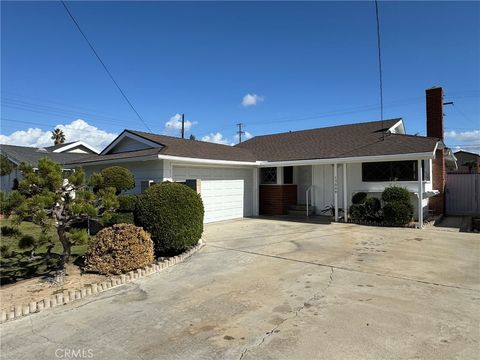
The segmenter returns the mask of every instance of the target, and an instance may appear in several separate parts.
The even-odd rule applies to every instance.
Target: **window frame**
[[[273,185],[277,184],[278,178],[277,167],[262,167],[264,168],[260,168],[260,184],[263,185]],[[267,171],[273,171],[274,173],[274,181],[273,179],[269,181],[265,181],[265,176]]]
[[[409,182],[418,181],[418,160],[403,160],[401,161],[394,161],[370,162],[362,163],[362,182],[390,182],[394,181],[399,182]],[[376,177],[378,178],[371,177],[367,177],[366,172],[369,170],[365,167],[372,166],[381,166],[382,164],[388,168],[383,169],[383,173],[387,174],[388,172],[388,177]],[[413,177],[400,176],[402,177],[396,176],[399,173],[397,172],[402,170],[401,166],[405,167],[411,165],[412,165]],[[429,160],[422,160],[422,181],[431,181],[428,179],[430,176],[429,168],[425,162]],[[429,171],[428,172],[428,177],[427,175],[425,170]]]

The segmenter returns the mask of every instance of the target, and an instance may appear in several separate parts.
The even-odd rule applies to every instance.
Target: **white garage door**
[[[243,205],[244,189],[244,180],[209,180],[201,182],[201,194],[205,210],[205,223],[234,219],[243,217],[244,203]]]
[[[187,179],[201,179],[201,193],[205,206],[205,222],[211,222],[244,217],[253,215],[253,169],[245,168],[231,168],[219,167],[197,166],[186,166],[174,165],[172,168],[173,181],[184,181]]]

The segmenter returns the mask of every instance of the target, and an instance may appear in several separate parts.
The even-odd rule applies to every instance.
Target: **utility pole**
[[[235,124],[238,126],[238,129],[237,133],[239,137],[239,143],[243,142],[242,141],[242,135],[245,134],[245,131],[242,131],[242,126],[243,126],[245,125],[241,123],[237,123],[239,124]]]
[[[182,122],[181,133],[181,138],[184,139],[185,125],[184,127],[185,121],[185,114],[182,113],[181,118]]]

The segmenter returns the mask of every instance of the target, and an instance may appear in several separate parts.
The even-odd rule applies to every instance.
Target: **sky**
[[[83,140],[101,149],[125,128],[179,136],[180,113],[185,113],[187,136],[194,134],[197,139],[228,144],[236,143],[236,123],[243,123],[246,137],[264,134],[376,120],[380,120],[378,61],[374,2],[67,2],[68,7],[116,80],[144,121],[138,118],[113,83],[70,18],[60,2],[1,2],[1,119],[0,142],[31,146],[51,145],[50,131],[56,127],[63,129],[68,141]],[[480,2],[435,2],[379,2],[381,33],[385,119],[403,117],[408,133],[425,135],[425,88],[443,86],[446,100],[455,103],[445,107],[446,144],[452,147],[480,153]]]

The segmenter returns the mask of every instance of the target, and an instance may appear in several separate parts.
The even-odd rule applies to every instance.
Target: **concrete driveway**
[[[479,235],[428,230],[378,228],[344,224],[323,225],[261,219],[247,219],[208,225],[205,231],[206,247],[188,261],[165,271],[86,300],[2,325],[1,359],[63,359],[74,350],[83,350],[84,358],[105,359],[437,359],[478,359],[480,332]]]

